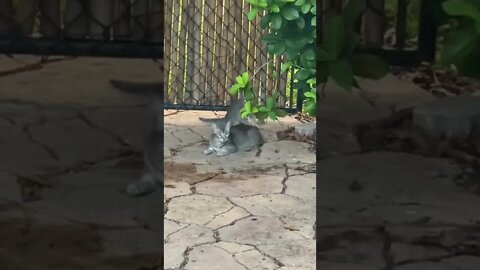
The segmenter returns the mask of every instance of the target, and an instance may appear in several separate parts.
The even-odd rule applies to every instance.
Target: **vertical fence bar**
[[[407,0],[398,0],[397,11],[397,15],[396,36],[396,42],[395,47],[398,49],[402,49],[405,47],[406,37],[406,28],[407,12],[407,8],[408,4]]]
[[[150,15],[149,36],[150,40],[154,42],[161,42],[164,38],[164,1],[162,0],[151,0],[150,5]]]
[[[438,27],[433,16],[433,6],[439,4],[439,0],[421,0],[420,15],[419,30],[418,53],[421,61],[434,62],[435,60],[436,49],[437,31]]]
[[[12,30],[12,26],[13,16],[12,18],[13,12],[13,7],[12,3],[14,3],[10,0],[0,0],[0,36],[5,35],[11,32]]]

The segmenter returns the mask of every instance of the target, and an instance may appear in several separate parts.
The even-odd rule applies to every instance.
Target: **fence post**
[[[435,62],[436,49],[437,29],[437,25],[433,16],[433,5],[441,3],[437,0],[421,0],[420,15],[419,30],[418,51],[419,61]]]
[[[5,35],[10,33],[12,29],[12,20],[13,8],[12,1],[10,0],[0,0],[0,36]]]

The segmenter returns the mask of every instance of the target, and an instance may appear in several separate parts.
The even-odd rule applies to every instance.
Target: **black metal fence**
[[[49,55],[124,57],[162,59],[163,55],[163,32],[164,27],[163,0],[18,0],[0,0],[0,53],[11,54],[26,54]]]
[[[293,87],[291,73],[280,73],[281,58],[269,56],[260,39],[262,31],[258,25],[259,20],[247,21],[247,14],[251,6],[243,0],[100,0],[0,0],[0,53],[17,54],[124,57],[162,59],[164,54],[165,108],[221,110],[229,103],[229,95],[225,92],[234,82],[236,76],[245,71],[255,75],[254,84],[258,96],[261,100],[275,91],[280,91],[279,106],[295,111],[301,109],[301,97]],[[394,65],[415,65],[423,61],[432,61],[435,55],[436,27],[432,17],[432,7],[438,0],[366,0],[367,9],[358,23],[358,29],[363,38],[362,49],[382,55]],[[348,0],[324,0],[317,3],[325,19]],[[417,33],[409,34],[407,20],[411,7],[417,7]],[[164,5],[167,11],[164,15]]]

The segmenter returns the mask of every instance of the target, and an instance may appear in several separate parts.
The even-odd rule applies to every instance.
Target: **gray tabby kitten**
[[[205,156],[215,152],[219,156],[224,156],[239,151],[250,151],[254,149],[258,149],[264,144],[264,140],[258,127],[241,124],[231,126],[232,121],[227,121],[223,129],[216,123],[212,123],[213,133],[210,138],[209,147],[204,152]]]
[[[125,92],[150,96],[153,99],[151,104],[154,115],[154,122],[152,130],[146,141],[143,153],[144,163],[144,171],[140,179],[130,184],[126,188],[126,193],[131,196],[139,196],[148,194],[156,190],[157,187],[163,187],[163,114],[163,83],[137,83],[114,80],[110,80],[111,85],[120,90]]]

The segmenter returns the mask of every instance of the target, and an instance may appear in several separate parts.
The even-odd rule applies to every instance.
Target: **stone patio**
[[[430,95],[390,75],[378,83],[363,82],[378,103],[374,109],[358,97],[331,86],[327,87],[327,100],[320,105],[317,160],[308,143],[277,140],[275,132],[300,123],[291,117],[260,127],[267,141],[259,155],[247,152],[222,158],[202,155],[211,128],[197,117],[216,117],[212,112],[183,111],[165,111],[165,184],[163,202],[159,192],[144,197],[130,198],[123,193],[125,185],[138,177],[142,166],[140,150],[149,128],[150,116],[146,99],[120,93],[109,86],[107,79],[128,77],[142,81],[155,80],[159,73],[153,62],[142,60],[81,58],[47,64],[42,69],[0,77],[0,258],[0,269],[50,270],[55,269],[160,269],[162,249],[162,230],[165,256],[163,269],[246,269],[305,270],[309,269],[348,270],[390,269],[401,270],[480,270],[480,200],[477,189],[463,189],[458,182],[478,183],[473,171],[447,160],[400,153],[379,152],[361,153],[350,128],[353,123],[387,114],[391,109],[434,99]],[[8,59],[0,58],[0,70],[10,69],[17,64]],[[132,63],[145,65],[145,72],[130,73]],[[35,58],[24,56],[21,61],[32,62]],[[93,68],[103,71],[90,73]]]

